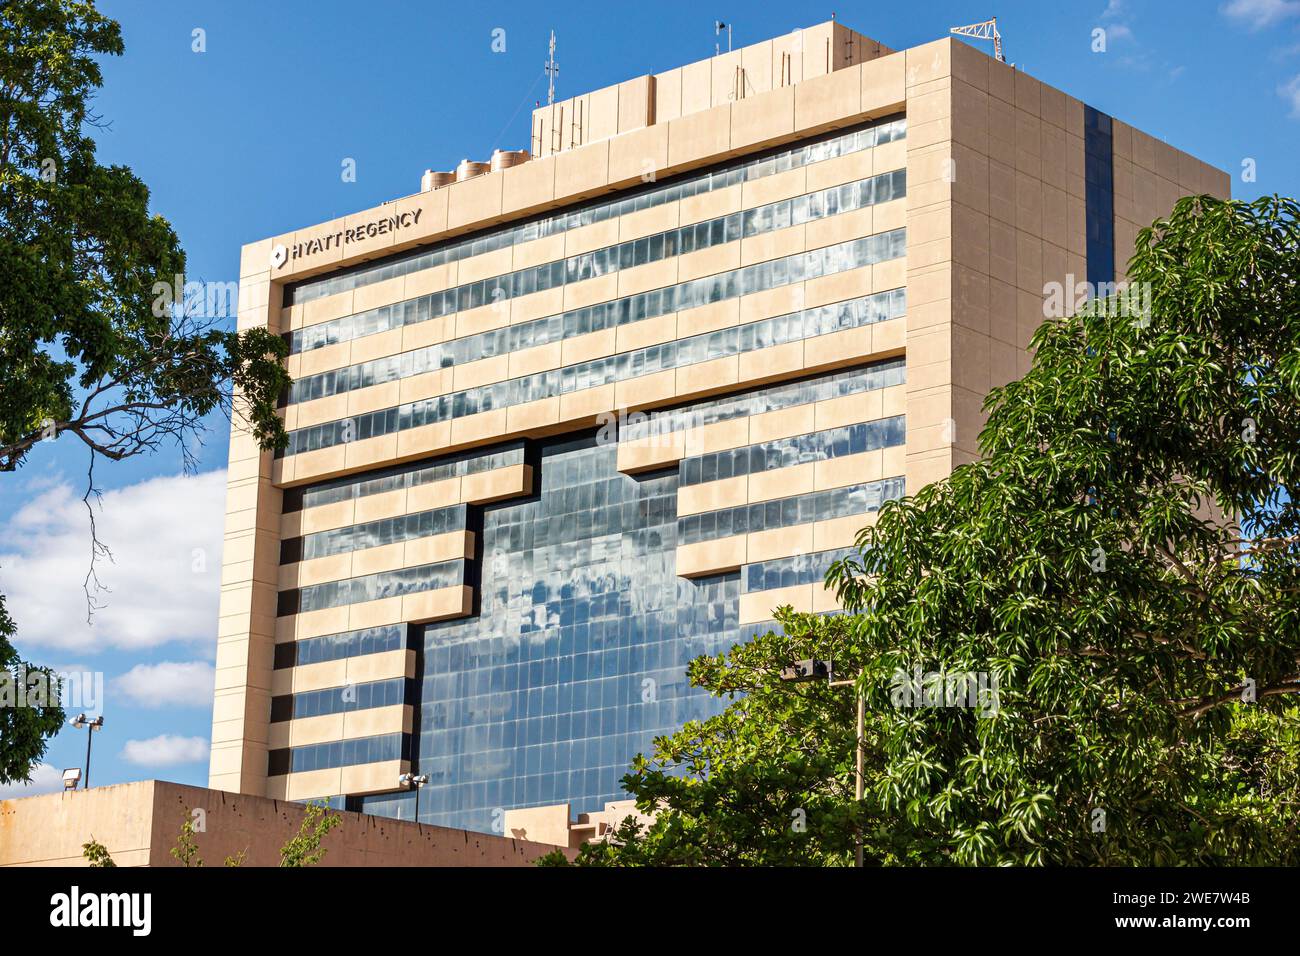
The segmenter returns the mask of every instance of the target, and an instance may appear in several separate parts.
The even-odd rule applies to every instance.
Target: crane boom
[[[979,23],[951,28],[949,33],[967,36],[978,39],[993,39],[995,58],[1000,62],[1006,62],[1002,50],[1001,35],[997,28],[997,17]]]

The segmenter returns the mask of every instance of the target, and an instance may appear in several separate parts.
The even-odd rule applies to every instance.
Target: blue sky
[[[558,34],[559,98],[709,56],[714,51],[713,19],[731,22],[736,47],[837,16],[846,25],[899,49],[944,36],[950,26],[978,21],[996,9],[1009,61],[1050,83],[1233,174],[1235,197],[1300,193],[1300,0],[1233,0],[956,3],[841,3],[825,8],[789,3],[659,3],[649,6],[602,3],[457,5],[375,0],[367,4],[334,0],[136,2],[101,0],[100,9],[122,22],[126,55],[107,62],[96,108],[112,126],[97,135],[101,162],[129,164],[152,189],[153,209],[173,222],[189,254],[189,279],[235,280],[241,244],[416,192],[424,168],[450,169],[464,157],[484,159],[496,148],[527,148],[531,108],[547,91],[542,69],[549,30]],[[38,448],[19,475],[0,478],[0,587],[19,626],[18,649],[38,662],[104,674],[106,727],[96,738],[91,780],[99,784],[154,777],[205,784],[224,487],[225,422],[217,419],[202,451],[197,476],[183,477],[177,451],[97,469],[97,483],[105,492],[99,530],[116,557],[100,573],[110,588],[89,627],[81,585],[90,549],[83,503],[87,455],[70,437]],[[48,790],[62,768],[83,763],[86,732],[67,729],[53,742],[34,785]],[[344,182],[340,172],[345,159],[355,160],[356,182]],[[1097,28],[1106,29],[1106,52],[1091,50]],[[505,52],[492,52],[493,30],[504,30]],[[1245,161],[1254,161],[1256,182],[1241,179]],[[204,30],[205,52],[194,52],[194,30]]]

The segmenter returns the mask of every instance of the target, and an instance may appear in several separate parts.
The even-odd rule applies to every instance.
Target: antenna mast
[[[728,53],[732,52],[732,29],[731,24],[723,22],[719,20],[715,20],[715,55],[720,55],[720,42],[718,39],[723,29],[727,30],[728,42]]]
[[[1000,62],[1006,63],[1002,50],[1002,38],[997,28],[997,17],[971,25],[950,28],[950,34],[962,35],[980,39],[992,39],[994,44],[994,56]]]
[[[548,59],[544,67],[544,71],[548,76],[548,106],[553,105],[555,96],[555,79],[559,72],[559,67],[555,60],[556,39],[554,29],[550,34]]]

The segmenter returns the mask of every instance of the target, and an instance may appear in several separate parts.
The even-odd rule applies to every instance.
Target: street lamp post
[[[810,659],[798,662],[782,670],[779,676],[782,681],[794,683],[803,683],[825,678],[829,687],[852,686],[859,682],[855,679],[834,681],[833,662],[829,660]],[[855,798],[860,807],[864,795],[864,772],[865,696],[859,688],[856,697]],[[861,826],[855,830],[855,866],[861,869],[864,865],[864,853]]]
[[[84,712],[72,721],[72,726],[77,729],[87,729],[88,734],[87,741],[87,753],[83,789],[90,789],[90,774],[91,748],[94,731],[101,730],[104,724],[104,716],[100,715],[90,720]]]
[[[408,772],[400,775],[399,780],[399,784],[407,789],[413,789],[415,792],[415,799],[414,818],[415,822],[419,823],[418,809],[419,807],[419,793],[422,788],[428,781],[428,776],[424,774],[413,774]]]

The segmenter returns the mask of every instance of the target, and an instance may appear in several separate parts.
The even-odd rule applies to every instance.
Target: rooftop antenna
[[[555,60],[556,39],[554,29],[550,34],[548,59],[544,66],[544,70],[548,77],[548,106],[553,105],[555,96],[555,79],[559,72],[559,67]]]
[[[732,26],[719,20],[715,20],[715,38],[720,37],[722,30],[726,30],[728,38],[728,53],[732,52]],[[715,55],[720,55],[720,41],[715,42]]]
[[[949,33],[980,39],[992,39],[994,46],[994,54],[997,61],[1005,63],[1002,47],[1002,38],[997,28],[997,17],[979,23],[951,28]]]

